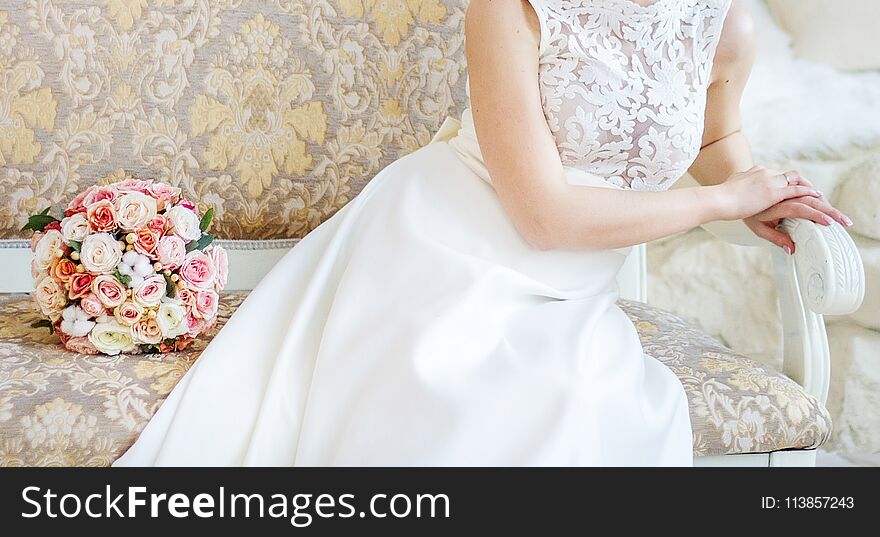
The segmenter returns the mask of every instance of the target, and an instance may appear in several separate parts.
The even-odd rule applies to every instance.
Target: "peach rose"
[[[175,298],[185,305],[191,308],[195,307],[196,296],[196,292],[186,287],[182,286],[178,286]]]
[[[114,311],[115,320],[125,326],[132,326],[140,320],[144,312],[144,308],[140,305],[132,301],[128,300],[116,307]]]
[[[198,250],[193,250],[187,254],[181,267],[179,273],[180,278],[188,285],[199,289],[212,289],[216,275],[216,269],[210,257],[203,252]]]
[[[34,280],[38,280],[48,272],[45,270],[41,270],[35,258],[31,260],[30,268],[31,266],[31,275]]]
[[[104,306],[111,308],[121,305],[127,299],[127,294],[123,285],[114,277],[110,275],[103,274],[95,277],[92,286],[92,290]]]
[[[86,214],[82,213],[76,213],[61,220],[61,229],[64,239],[69,242],[70,241],[82,242],[90,232],[90,226],[87,220]]]
[[[178,205],[166,211],[165,215],[171,226],[172,233],[178,236],[186,242],[198,240],[201,236],[200,221],[197,215],[191,210],[185,207]]]
[[[173,270],[181,266],[186,256],[186,249],[184,241],[175,235],[167,235],[159,240],[156,250],[156,255],[159,261],[165,269]]]
[[[54,278],[47,276],[38,281],[36,285],[33,294],[33,298],[40,309],[43,315],[53,320],[59,317],[68,300],[66,292]]]
[[[144,317],[135,323],[131,328],[133,338],[136,343],[154,345],[159,344],[162,340],[162,332],[155,318]]]
[[[115,230],[117,215],[113,202],[107,199],[103,199],[93,204],[88,206],[86,216],[90,227],[93,232],[107,232]]]
[[[92,195],[100,187],[96,185],[92,185],[75,196],[68,205],[65,214],[69,212],[72,214],[78,212],[79,212],[85,208],[84,202],[85,198]]]
[[[219,298],[218,293],[212,290],[198,290],[196,293],[196,298],[193,310],[194,315],[202,319],[211,319],[216,316],[218,310]]]
[[[92,190],[90,190],[84,198],[82,202],[83,205],[88,208],[98,202],[107,200],[112,203],[118,196],[118,191],[111,186],[100,186]]]
[[[87,296],[90,292],[93,284],[94,276],[88,273],[75,273],[70,277],[69,284],[69,298],[72,299],[81,298]]]
[[[49,230],[44,233],[36,245],[35,252],[35,257],[37,268],[41,271],[48,271],[54,260],[60,257],[64,254],[66,247],[62,233],[56,230]]]
[[[134,233],[136,237],[133,246],[134,250],[142,254],[156,258],[155,253],[159,237],[158,233],[148,228],[141,228]]]
[[[205,251],[212,261],[216,270],[216,277],[214,287],[216,291],[220,291],[226,286],[228,277],[228,258],[226,250],[219,246],[213,245]]]
[[[164,234],[168,224],[168,220],[164,215],[158,214],[148,223],[147,228],[148,228],[158,233],[160,236]]]
[[[133,296],[134,300],[139,304],[146,307],[154,306],[160,303],[162,299],[166,295],[167,287],[165,279],[162,275],[155,274],[155,275],[145,278],[143,282],[134,289]]]
[[[155,199],[143,193],[135,191],[125,193],[115,200],[115,206],[119,228],[125,231],[135,231],[146,226],[157,214],[157,204]]]
[[[69,282],[73,274],[76,274],[76,264],[69,259],[65,258],[58,258],[53,263],[50,269],[50,273],[53,277],[62,282]]]
[[[100,351],[89,341],[88,337],[69,337],[64,342],[65,348],[73,352],[81,354],[93,355],[100,354]]]
[[[35,231],[31,237],[30,243],[30,247],[32,252],[36,252],[37,245],[40,241],[44,235],[44,233],[40,231]]]
[[[192,344],[194,340],[190,337],[183,336],[176,339],[170,343],[163,341],[159,344],[159,351],[163,353],[175,352],[176,351],[181,351],[185,349]]]
[[[88,293],[87,295],[83,296],[80,302],[80,307],[85,313],[91,317],[99,317],[105,313],[105,308],[103,304],[94,293]]]
[[[87,271],[98,274],[103,273],[108,273],[115,269],[122,257],[122,248],[119,242],[113,236],[108,233],[96,233],[86,237],[81,246],[80,253],[81,261]]]

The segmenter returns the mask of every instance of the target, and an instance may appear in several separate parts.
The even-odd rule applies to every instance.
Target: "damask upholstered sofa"
[[[0,101],[3,105],[0,121],[0,272],[0,465],[108,465],[126,449],[208,342],[203,340],[184,352],[160,355],[85,356],[64,351],[47,331],[29,327],[38,316],[26,293],[30,289],[27,238],[18,231],[29,214],[49,206],[58,209],[78,191],[123,168],[136,176],[157,178],[178,185],[202,209],[215,208],[215,230],[231,253],[230,291],[222,298],[220,327],[275,259],[355,196],[378,170],[393,160],[430,142],[448,116],[457,117],[466,103],[462,23],[467,0],[405,0],[391,6],[372,0],[259,0],[63,2],[59,0],[1,0],[0,5]],[[827,347],[821,315],[811,311],[796,285],[809,275],[784,256],[777,256],[782,307],[788,319],[786,375],[731,350],[673,314],[645,305],[645,249],[635,250],[621,276],[621,307],[634,322],[647,353],[665,362],[679,377],[690,398],[694,448],[699,464],[764,465],[811,464],[817,447],[827,439],[832,425],[823,404],[827,384]]]

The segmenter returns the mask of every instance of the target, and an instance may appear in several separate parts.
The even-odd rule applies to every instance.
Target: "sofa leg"
[[[816,464],[816,450],[792,450],[790,451],[782,451],[770,453],[770,467],[814,467]]]

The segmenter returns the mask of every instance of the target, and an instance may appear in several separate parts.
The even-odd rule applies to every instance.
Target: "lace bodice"
[[[539,81],[545,115],[556,141],[563,164],[598,176],[618,186],[640,190],[664,190],[685,173],[698,154],[703,131],[707,87],[723,21],[731,0],[655,0],[653,4],[642,6],[631,0],[529,0],[540,19],[541,32]]]

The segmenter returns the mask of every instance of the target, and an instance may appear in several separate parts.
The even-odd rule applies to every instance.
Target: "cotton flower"
[[[132,250],[130,250],[123,255],[119,263],[116,267],[119,272],[123,275],[131,278],[129,285],[132,288],[136,288],[142,284],[146,278],[150,276],[154,273],[153,262],[149,257]]]
[[[87,335],[92,329],[96,323],[90,320],[90,316],[81,308],[75,305],[72,305],[65,308],[62,312],[62,319],[60,329],[69,336],[74,337],[82,337]]]

